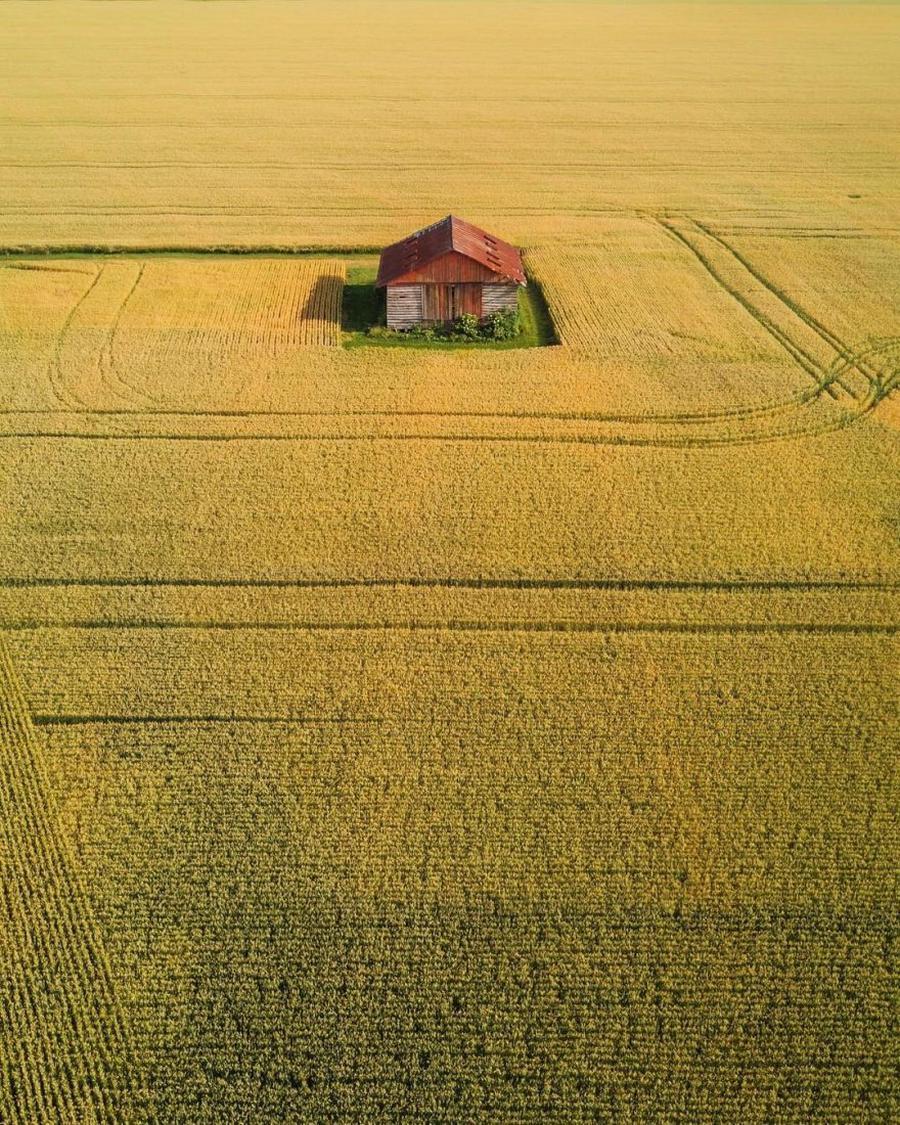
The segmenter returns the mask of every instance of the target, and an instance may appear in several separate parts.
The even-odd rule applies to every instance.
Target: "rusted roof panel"
[[[519,251],[511,245],[466,221],[451,214],[438,222],[411,234],[407,238],[388,247],[382,252],[376,285],[380,287],[398,280],[415,271],[422,281],[421,271],[427,264],[452,251],[456,251],[480,263],[500,279],[525,284],[526,279]]]

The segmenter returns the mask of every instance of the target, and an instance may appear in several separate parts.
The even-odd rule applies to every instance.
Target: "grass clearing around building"
[[[376,289],[377,257],[357,258],[349,266],[344,290],[342,320],[344,346],[348,348],[367,347],[383,347],[421,348],[441,350],[473,349],[507,350],[548,346],[558,342],[551,316],[539,286],[533,279],[518,294],[519,330],[514,338],[506,340],[481,339],[470,341],[462,341],[439,338],[424,339],[416,334],[385,331],[384,293]]]

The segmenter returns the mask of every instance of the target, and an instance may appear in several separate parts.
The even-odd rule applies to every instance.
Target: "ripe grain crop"
[[[515,10],[499,0],[309,0],[305,4],[73,5],[65,13],[8,0],[0,12],[10,43],[0,108],[0,712],[0,1118],[14,1122],[283,1121],[887,1121],[894,1107],[897,781],[894,757],[900,586],[896,177],[891,155],[898,39],[890,7],[531,3]],[[530,279],[545,296],[560,344],[511,350],[341,347],[341,285],[383,246],[452,209],[523,248]]]
[[[453,209],[520,243],[566,237],[577,244],[602,214],[686,210],[746,229],[897,229],[894,128],[895,16],[889,7],[834,4],[797,18],[753,5],[697,14],[660,4],[539,3],[517,20],[499,0],[458,0],[438,7],[430,0],[344,0],[338,17],[328,0],[255,9],[171,3],[109,11],[99,21],[89,8],[50,22],[39,7],[14,0],[3,5],[6,35],[20,47],[7,61],[5,108],[0,124],[0,245],[380,246]],[[177,56],[168,48],[175,28]],[[438,65],[434,44],[445,45]],[[400,33],[407,47],[397,59]]]
[[[122,975],[135,996],[155,996],[158,1015],[137,1027],[165,1118],[198,1103],[206,1120],[226,1112],[272,1117],[366,1110],[389,1119],[409,1111],[488,1117],[485,1083],[510,1113],[530,1114],[536,1100],[562,1118],[580,1096],[599,1116],[629,1102],[650,1116],[661,1095],[638,1081],[631,1068],[666,1075],[688,1107],[733,1105],[751,1052],[776,1068],[785,1083],[778,1094],[766,1080],[746,1087],[740,1102],[762,1116],[771,1097],[798,1118],[816,1104],[830,1115],[889,1084],[888,946],[896,890],[889,825],[891,701],[874,690],[847,709],[843,691],[863,667],[874,685],[890,674],[892,646],[887,635],[709,634],[454,632],[439,624],[426,632],[380,627],[363,632],[222,630],[16,633],[15,648],[45,738],[64,820],[90,870]],[[40,669],[59,637],[97,670],[91,688],[79,683],[72,658]],[[817,1059],[838,1041],[847,1065],[822,1073]],[[684,1078],[714,1065],[716,1078],[694,1088]],[[380,1040],[389,1027],[393,1054],[385,1060]],[[494,1071],[501,1063],[521,1076],[516,1082]]]
[[[295,355],[300,348],[335,346],[339,341],[343,263],[320,259],[209,259],[57,259],[52,262],[14,261],[0,264],[0,304],[7,310],[0,331],[0,368],[11,404],[28,408],[37,400],[46,410],[151,409],[162,400],[159,372],[172,382],[181,381],[192,403],[213,380],[217,387],[231,376],[244,382]]]
[[[56,795],[48,779],[44,745],[34,727],[14,665],[0,637],[0,794],[4,922],[0,935],[4,966],[1,1046],[4,1080],[0,1087],[0,1115],[4,1121],[25,1125],[33,1121],[120,1120],[123,1113],[140,1112],[144,1102],[136,1078],[134,1047],[115,988],[102,934],[98,929],[78,858],[60,822]]]
[[[456,418],[507,418],[507,432],[534,429],[542,418],[548,430],[579,421],[602,440],[633,442],[729,441],[829,428],[872,406],[873,364],[856,367],[852,345],[830,333],[786,292],[774,291],[753,265],[695,222],[670,218],[606,221],[584,248],[533,247],[525,256],[535,284],[542,286],[563,345],[499,356],[473,349],[457,355],[393,350],[375,362],[370,349],[338,350],[340,290],[345,260],[205,257],[179,258],[21,259],[0,266],[0,292],[8,312],[0,334],[0,386],[7,415],[24,414],[16,432],[27,432],[29,411],[45,414],[44,426],[76,433],[112,412],[134,416],[133,429],[154,415],[172,415],[156,432],[176,434],[180,413],[190,431],[192,412],[257,419],[257,430],[314,427],[313,417]],[[887,381],[894,351],[888,337],[879,369]],[[689,422],[717,425],[704,431],[685,429]],[[29,329],[27,309],[39,305]],[[827,306],[811,306],[827,319]],[[327,344],[329,353],[308,349]]]

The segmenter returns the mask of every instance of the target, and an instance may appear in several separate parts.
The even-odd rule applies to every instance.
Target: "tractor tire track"
[[[65,338],[78,312],[96,288],[105,271],[105,264],[101,264],[87,289],[73,306],[66,318],[57,337],[53,353],[48,366],[48,380],[52,394],[64,406],[77,410],[87,407],[86,403],[67,391],[63,374],[62,351]]]
[[[766,431],[751,431],[735,434],[724,433],[693,437],[631,437],[627,435],[552,435],[532,433],[481,434],[463,433],[345,433],[317,434],[294,432],[244,434],[238,433],[215,433],[201,434],[186,432],[128,433],[120,432],[35,430],[0,433],[0,441],[23,440],[145,441],[222,443],[233,442],[296,442],[349,443],[353,442],[506,443],[680,449],[723,447],[819,437],[845,429],[861,420],[868,411],[846,412],[836,418],[812,426],[799,424]]]
[[[900,382],[900,337],[889,337],[869,341],[861,348],[850,353],[847,358],[839,361],[837,367],[855,367],[858,371],[874,357],[887,357],[887,364],[874,365],[872,370],[868,400],[870,410],[895,390]]]
[[[584,421],[616,424],[655,425],[672,423],[705,425],[721,421],[786,411],[808,403],[818,396],[818,389],[812,388],[778,401],[716,410],[657,414],[611,414],[595,411],[411,410],[363,410],[217,409],[139,408],[68,409],[41,408],[37,409],[0,408],[0,416],[23,416],[32,417],[60,415],[111,417],[232,418],[241,419],[267,418],[398,417],[410,418],[513,419],[521,420]]]
[[[265,589],[422,589],[533,590],[544,591],[567,590],[632,592],[754,592],[867,591],[900,592],[900,581],[827,579],[742,579],[738,580],[591,578],[462,577],[376,576],[365,578],[279,578],[124,577],[0,577],[0,588],[12,589],[99,588],[160,588]]]
[[[710,238],[716,242],[765,288],[780,301],[800,320],[821,337],[823,341],[836,351],[845,362],[847,369],[855,368],[869,385],[876,379],[874,373],[866,367],[859,354],[854,354],[850,348],[815,317],[803,308],[784,291],[778,287],[732,245],[706,225],[695,218],[692,223]],[[857,395],[842,380],[841,383],[855,399]]]
[[[108,386],[112,392],[130,402],[144,400],[149,403],[155,402],[152,396],[137,389],[120,375],[115,360],[115,342],[122,318],[143,276],[146,263],[141,261],[134,280],[119,306],[112,320],[100,353],[99,362],[102,383]],[[114,381],[123,389],[117,390],[112,381]]]
[[[656,222],[673,238],[693,255],[717,284],[744,308],[747,313],[770,334],[801,368],[815,380],[817,394],[830,391],[827,373],[815,358],[811,356],[791,339],[788,334],[744,296],[741,292],[732,286],[705,253],[696,247],[668,218],[657,217]]]
[[[224,621],[220,619],[189,622],[148,618],[123,620],[85,619],[67,622],[59,629],[85,631],[97,630],[114,632],[118,630],[208,632],[260,631],[335,632],[444,632],[559,633],[674,633],[723,635],[736,634],[893,635],[900,633],[900,623],[856,622],[759,622],[616,621],[460,619],[438,617],[431,619],[377,620],[324,620]],[[39,631],[48,627],[40,623],[24,622],[3,626],[11,632]]]

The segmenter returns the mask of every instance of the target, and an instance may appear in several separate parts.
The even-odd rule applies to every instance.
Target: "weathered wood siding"
[[[480,318],[500,309],[516,309],[518,286],[514,284],[483,284],[479,282],[452,283],[397,284],[387,286],[387,323],[389,328],[405,330],[419,323],[441,323],[451,321],[465,312]]]
[[[444,283],[463,283],[490,282],[496,279],[497,273],[481,263],[457,251],[450,251],[418,268],[413,267],[400,276],[393,278],[391,284],[421,282]]]
[[[424,298],[422,314],[425,321],[431,323],[451,321],[464,313],[471,313],[478,317],[482,316],[481,283],[463,283],[461,284],[426,284],[422,286]]]
[[[414,284],[388,285],[386,291],[387,324],[390,329],[407,329],[422,321],[423,307],[423,286]]]
[[[515,310],[517,306],[519,286],[513,284],[485,284],[482,289],[482,311],[481,315],[486,316],[494,311],[505,310]]]

